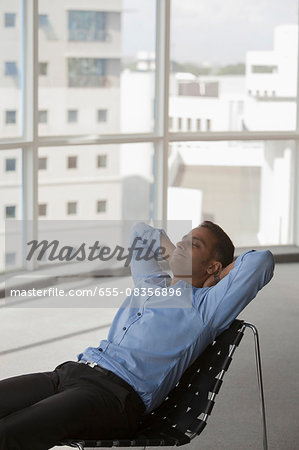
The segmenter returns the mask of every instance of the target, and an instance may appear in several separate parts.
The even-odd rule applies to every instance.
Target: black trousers
[[[86,365],[71,361],[67,361],[56,367],[54,371],[29,374],[10,378],[0,381],[0,450],[45,450],[53,447],[65,438],[92,439],[100,439],[133,436],[145,408],[143,402],[136,392],[124,381],[112,373],[104,374]]]

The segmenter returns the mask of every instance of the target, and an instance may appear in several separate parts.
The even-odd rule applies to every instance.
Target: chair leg
[[[259,389],[260,403],[261,416],[263,429],[263,446],[264,450],[268,450],[267,437],[266,417],[265,410],[264,392],[263,387],[262,373],[261,358],[259,342],[259,338],[257,328],[252,324],[245,321],[243,325],[251,329],[254,335],[255,349],[256,365],[257,371],[258,385]]]
[[[75,447],[80,450],[84,450],[84,446],[80,443],[82,442],[75,442],[70,446]]]

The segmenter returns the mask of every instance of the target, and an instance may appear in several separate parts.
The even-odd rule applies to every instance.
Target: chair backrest
[[[177,446],[190,441],[190,435],[197,435],[201,433],[214,406],[214,399],[221,386],[224,373],[228,368],[231,362],[233,353],[243,337],[243,331],[242,326],[245,321],[235,320],[230,327],[215,339],[185,372],[177,384],[158,408],[146,416],[141,426],[140,430],[141,434],[152,435],[156,433],[164,434],[166,438],[172,436],[177,435],[178,441]]]

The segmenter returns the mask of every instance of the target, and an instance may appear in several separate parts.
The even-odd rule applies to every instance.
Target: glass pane
[[[298,13],[298,0],[283,2],[273,0],[242,2],[235,0],[229,2],[204,0],[173,0],[171,19],[171,54],[170,99],[169,112],[171,119],[169,128],[173,131],[246,131],[269,130],[294,130],[296,118],[298,31],[297,21]]]
[[[135,220],[150,220],[152,212],[153,156],[154,152],[152,144],[122,144],[124,145],[88,146],[45,148],[39,149],[39,192],[38,196],[41,214],[39,215],[40,220]]]
[[[15,150],[4,150],[0,151],[0,247],[1,251],[0,256],[0,272],[9,271],[18,268],[22,266],[22,246],[19,241],[15,239],[15,233],[19,236],[18,228],[20,221],[23,217],[23,197],[22,174],[22,150],[17,149]],[[5,240],[5,233],[6,235],[6,243]]]
[[[40,135],[100,134],[113,133],[148,132],[154,129],[155,38],[155,0],[86,0],[78,6],[78,2],[62,0],[39,0],[39,109],[43,114],[39,127]]]
[[[18,137],[22,135],[23,122],[22,101],[22,78],[23,74],[22,59],[22,43],[23,39],[22,32],[22,4],[21,0],[1,0],[0,5],[0,77],[0,138],[13,137]]]
[[[291,244],[293,239],[292,234],[292,216],[293,172],[295,152],[295,141],[278,141],[240,142],[203,142],[175,143],[171,145],[169,160],[168,220],[192,220],[194,227],[204,220],[210,220],[220,225],[231,237],[237,247],[248,246]]]

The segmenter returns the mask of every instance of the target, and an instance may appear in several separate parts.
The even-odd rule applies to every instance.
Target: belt
[[[124,380],[113,372],[100,366],[96,363],[91,361],[85,361],[81,360],[77,362],[87,365],[97,371],[109,377],[116,382],[127,389],[128,390],[133,392],[138,395],[131,385],[129,384]]]

